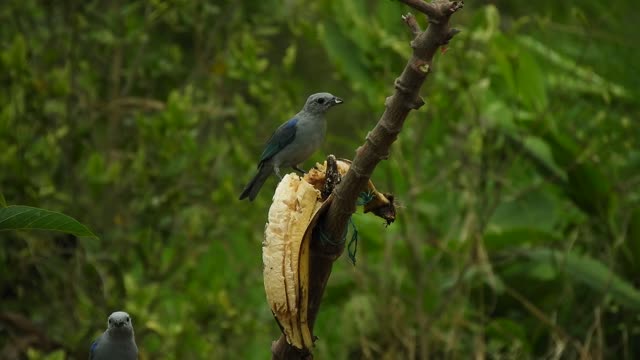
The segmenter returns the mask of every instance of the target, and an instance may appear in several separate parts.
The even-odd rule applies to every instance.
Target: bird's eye
[[[110,324],[113,322],[111,318],[109,318],[108,321]]]
[[[130,321],[130,317],[127,317],[126,320],[128,323]]]
[[[319,104],[324,104],[325,100],[324,98],[321,98],[315,101]]]

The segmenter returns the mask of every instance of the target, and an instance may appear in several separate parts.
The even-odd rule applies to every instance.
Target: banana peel
[[[320,216],[328,207],[332,200],[333,194],[322,200],[321,190],[324,188],[326,163],[319,164],[302,178],[294,173],[286,175],[279,184],[275,192],[268,216],[263,244],[263,273],[266,296],[272,312],[289,344],[299,349],[309,349],[313,347],[314,339],[308,322],[310,253],[310,246],[313,230]],[[392,196],[378,192],[370,181],[364,190],[369,200],[365,206],[365,212],[371,211],[377,214],[382,209],[388,224],[395,220],[395,210]],[[339,160],[337,163],[339,172],[343,175],[348,171],[350,165],[349,161]]]
[[[290,344],[300,349],[313,347],[313,339],[307,321],[308,290],[309,278],[309,250],[310,236],[305,236],[306,231],[314,222],[314,218],[323,203],[318,201],[320,193],[315,188],[295,174],[287,174],[277,188],[269,211],[268,222],[265,228],[265,238],[263,242],[263,267],[264,284],[268,302],[274,315],[287,339]]]
[[[361,191],[362,197],[366,198],[363,207],[364,213],[372,212],[377,216],[383,218],[389,226],[395,219],[396,215],[394,197],[391,193],[380,193],[370,179],[365,187]],[[305,180],[312,184],[316,188],[320,190],[324,187],[326,165],[326,161],[322,164],[318,164],[305,175]],[[350,160],[344,159],[337,159],[337,169],[341,176],[345,176],[352,164]]]

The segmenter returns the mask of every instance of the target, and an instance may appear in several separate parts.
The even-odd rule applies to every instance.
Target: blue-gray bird
[[[257,173],[240,194],[240,200],[248,197],[251,202],[255,198],[266,180],[273,170],[280,179],[280,167],[292,167],[295,171],[305,172],[297,166],[312,155],[324,142],[326,131],[325,113],[334,106],[343,103],[343,100],[329,93],[324,92],[310,95],[302,110],[291,119],[283,124],[276,130],[268,141],[258,163],[258,169]]]
[[[111,314],[108,319],[108,328],[91,346],[89,360],[136,360],[138,356],[138,349],[134,337],[134,332],[131,317],[125,312],[119,311]]]

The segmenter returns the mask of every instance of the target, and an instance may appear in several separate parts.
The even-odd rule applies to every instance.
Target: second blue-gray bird
[[[91,346],[89,360],[137,360],[138,350],[135,342],[132,321],[130,316],[125,312],[118,311],[111,314],[108,319],[108,328]]]
[[[310,95],[302,110],[291,119],[283,124],[276,130],[268,141],[258,163],[258,172],[245,188],[240,196],[240,200],[247,198],[252,201],[256,196],[271,172],[275,171],[276,175],[281,178],[280,167],[291,167],[297,171],[304,172],[297,166],[307,159],[321,146],[324,141],[326,130],[325,114],[330,108],[343,102],[343,100],[327,92]]]

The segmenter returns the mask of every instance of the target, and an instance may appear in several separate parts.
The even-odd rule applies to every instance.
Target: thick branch
[[[418,34],[412,43],[413,54],[404,69],[401,75],[395,82],[396,91],[393,96],[387,98],[385,111],[372,131],[367,135],[366,142],[358,148],[352,166],[336,190],[335,199],[330,208],[323,224],[332,238],[339,239],[345,228],[351,214],[355,213],[355,206],[359,191],[367,182],[378,163],[388,157],[391,145],[396,139],[410,110],[418,108],[424,104],[419,95],[419,91],[427,76],[432,69],[433,58],[439,47],[448,43],[458,30],[449,28],[449,16],[462,7],[462,1],[442,1],[430,3],[426,3],[421,0],[400,0],[406,4],[430,16],[430,24],[426,31]]]
[[[439,47],[447,44],[458,31],[449,27],[449,18],[453,13],[462,8],[463,1],[435,1],[427,4],[421,0],[399,0],[427,15],[431,25],[422,33],[414,17],[409,14],[403,18],[416,38],[411,43],[413,54],[400,76],[395,82],[395,93],[385,101],[386,109],[373,130],[367,135],[365,143],[356,150],[356,155],[349,170],[335,190],[333,202],[324,217],[316,228],[328,236],[331,241],[319,241],[315,233],[311,244],[310,281],[309,295],[310,301],[308,313],[310,326],[312,330],[316,319],[323,294],[332,269],[333,262],[341,255],[344,249],[343,237],[350,218],[355,211],[358,196],[369,180],[374,169],[381,160],[388,158],[391,145],[396,139],[409,112],[422,106],[424,102],[419,95],[420,89],[432,68],[433,58]],[[272,346],[273,359],[312,359],[310,351],[301,351],[288,344],[283,335]]]

